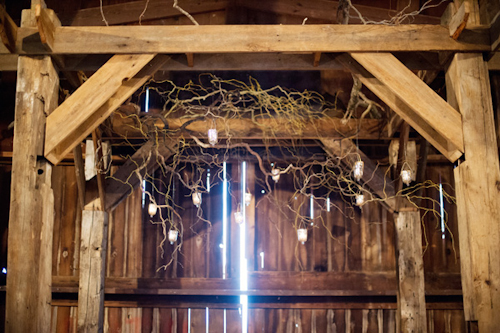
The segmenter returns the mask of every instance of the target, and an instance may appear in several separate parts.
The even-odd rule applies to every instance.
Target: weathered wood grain
[[[89,332],[102,331],[104,323],[104,287],[107,240],[108,218],[107,213],[102,211],[90,211],[84,210],[82,213],[82,225],[80,255],[80,279],[78,297],[78,332]]]
[[[398,274],[398,307],[400,319],[400,331],[409,332],[426,332],[427,322],[426,318],[425,295],[424,277],[422,252],[420,212],[400,212],[396,218]]]
[[[458,217],[460,237],[460,251],[464,258],[461,262],[464,291],[465,320],[479,322],[479,331],[493,331],[500,326],[500,318],[497,314],[500,308],[500,258],[495,255],[500,241],[499,218],[499,194],[500,174],[489,79],[486,64],[480,54],[457,54],[453,58],[447,73],[447,89],[449,102],[459,110],[462,115],[466,161],[455,169],[457,188]]]
[[[415,129],[438,150],[451,161],[455,161],[461,156],[461,152],[450,143],[448,139],[438,132],[435,126],[441,125],[431,124],[426,119],[416,112],[399,97],[393,91],[377,78],[373,76],[365,69],[356,62],[346,55],[342,55],[338,57],[340,62],[344,64],[357,78],[383,101],[402,118],[407,122]]]
[[[460,41],[451,39],[447,28],[433,25],[384,25],[218,25],[196,26],[132,26],[125,29],[119,26],[99,27],[58,27],[55,32],[53,54],[89,54],[176,53],[294,52],[374,52],[421,51],[455,51],[478,52],[491,50],[489,33],[488,29],[466,30],[462,33]],[[33,37],[38,31],[33,28],[18,28],[16,54],[47,54],[42,44]],[[202,30],[204,38],[196,38]]]
[[[10,211],[8,245],[9,243],[8,259],[9,275],[7,279],[6,310],[6,332],[35,332],[46,324],[50,317],[50,309],[46,297],[50,298],[50,283],[47,279],[53,269],[43,260],[52,263],[52,251],[47,251],[52,245],[52,235],[49,240],[47,236],[53,232],[53,220],[43,219],[42,209],[46,205],[53,205],[52,190],[48,192],[43,188],[50,187],[51,181],[50,176],[51,166],[37,159],[43,150],[43,130],[46,114],[51,112],[57,104],[57,96],[59,81],[50,57],[21,57],[19,61],[17,85],[15,124],[14,129],[14,154],[12,163]],[[40,260],[39,254],[42,250],[47,257]]]
[[[422,117],[425,121],[459,150],[463,152],[463,133],[461,128],[462,122],[460,114],[429,87],[394,57],[390,54],[383,53],[368,53],[358,54],[353,53],[352,57],[368,70],[374,76],[387,87],[416,113]]]
[[[139,87],[150,77],[151,73],[144,75],[138,72],[153,59],[154,55],[146,55],[117,55],[112,58],[83,84],[56,109],[47,119],[46,129],[45,156],[56,164],[69,152],[88,135]],[[137,79],[129,80],[137,75]]]

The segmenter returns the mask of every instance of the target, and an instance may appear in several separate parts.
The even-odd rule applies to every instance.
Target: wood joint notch
[[[39,4],[35,6],[35,17],[37,26],[41,41],[47,49],[51,52],[53,51],[54,47],[55,34],[56,28],[61,26],[60,22],[53,10],[44,8]]]
[[[18,27],[11,18],[6,11],[5,7],[0,5],[0,36],[1,40],[7,51],[11,53],[15,53],[17,35],[17,31]],[[0,53],[6,53],[0,50]]]

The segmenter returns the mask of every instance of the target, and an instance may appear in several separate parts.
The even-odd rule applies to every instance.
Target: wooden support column
[[[427,332],[424,277],[422,247],[422,237],[420,219],[420,215],[418,211],[403,211],[396,215],[395,219],[396,227],[397,264],[398,268],[397,272],[398,278],[398,305],[397,320],[399,327],[398,332]]]
[[[80,247],[80,272],[78,302],[78,332],[82,333],[93,332],[102,332],[104,321],[104,290],[105,260],[107,244],[108,214],[103,211],[97,211],[83,210],[82,215],[81,242]]]
[[[53,208],[53,197],[51,187],[51,165],[38,156],[43,156],[45,118],[57,105],[59,80],[50,57],[46,56],[31,57],[19,56],[14,131],[14,153],[12,163],[12,181],[9,228],[9,239],[7,287],[6,302],[6,332],[49,332],[50,328],[51,309],[50,304],[51,294]]]
[[[497,147],[490,85],[487,65],[484,60],[482,54],[472,53],[468,54],[454,54],[446,74],[446,81],[448,102],[460,111],[462,117],[465,159],[454,171],[455,177],[457,203],[461,272],[465,318],[468,332],[497,332],[500,325],[500,259],[498,253],[500,238],[500,180],[499,157]],[[472,1],[469,23],[478,24],[480,20],[476,1]]]
[[[481,54],[455,54],[446,75],[448,97],[450,104],[457,107],[462,114],[465,152],[465,161],[455,168],[456,195],[457,197],[460,256],[465,318],[470,332],[496,332],[500,326],[500,258],[498,254],[500,235],[500,174],[491,95],[487,66]]]

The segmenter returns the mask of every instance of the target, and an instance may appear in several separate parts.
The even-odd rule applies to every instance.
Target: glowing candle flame
[[[242,212],[238,210],[234,214],[234,218],[236,223],[239,224],[243,223],[243,216]]]
[[[200,192],[193,192],[192,197],[193,204],[197,207],[199,207],[201,204],[202,200],[202,196]]]
[[[153,202],[151,202],[148,207],[148,212],[151,217],[155,215],[157,211],[157,205]]]
[[[401,172],[401,176],[403,183],[409,186],[412,180],[412,175],[411,170],[407,169],[403,169]]]
[[[252,194],[250,192],[246,192],[245,195],[245,205],[248,206],[250,205],[252,198]]]
[[[353,170],[353,175],[357,182],[358,181],[359,181],[363,175],[364,162],[359,160],[355,162]]]
[[[307,229],[303,228],[301,228],[297,230],[298,241],[302,243],[303,245],[307,240]]]
[[[171,229],[168,233],[168,239],[170,242],[172,244],[177,241],[178,237],[178,230]]]
[[[218,133],[216,129],[214,128],[212,128],[208,130],[208,139],[209,143],[213,146],[214,145],[218,142]]]
[[[356,205],[361,206],[364,202],[364,195],[362,194],[357,194],[355,197]]]
[[[275,182],[278,182],[280,177],[280,173],[279,169],[275,168],[274,168],[271,170],[272,178]]]

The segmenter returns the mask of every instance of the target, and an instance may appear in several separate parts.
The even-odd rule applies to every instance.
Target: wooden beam
[[[120,54],[143,53],[230,53],[307,52],[381,52],[426,51],[470,51],[482,52],[491,50],[489,31],[483,27],[463,32],[459,41],[449,38],[448,29],[441,26],[429,25],[302,25],[206,25],[202,26],[131,26],[124,30],[121,26],[98,27],[57,27],[55,33],[53,54]],[[16,47],[16,52],[20,54],[46,54],[48,50],[33,36],[37,34],[37,29],[29,28],[19,28]],[[198,37],[203,33],[203,38]]]
[[[466,27],[470,12],[470,6],[468,1],[463,1],[462,5],[459,8],[455,14],[454,14],[449,23],[449,31],[450,35],[453,39],[457,40],[465,28]]]
[[[365,154],[349,139],[344,140],[320,139],[327,154],[335,158],[341,157],[341,160],[345,165],[347,173],[351,173],[355,162],[360,158],[364,163],[364,171],[361,180],[378,198],[382,199],[381,203],[387,207],[392,212],[396,211],[395,198],[395,190],[391,182],[391,180],[386,177],[384,172]]]
[[[313,67],[318,67],[321,57],[321,52],[315,52],[314,55]]]
[[[46,129],[47,140],[45,144],[45,156],[52,162],[56,164],[77,144],[87,136],[154,74],[167,58],[163,56],[145,55],[117,55],[111,59],[97,72],[92,76],[56,110],[48,117]]]
[[[398,319],[399,327],[398,332],[427,332],[424,276],[421,224],[419,212],[407,212],[405,211],[398,214],[395,220],[396,226],[396,234],[398,285]]]
[[[152,140],[146,143],[133,155],[110,177],[106,181],[106,195],[107,199],[105,209],[107,211],[111,211],[140,185],[141,178],[137,176],[145,177],[147,175],[152,175],[157,168],[172,155],[176,148],[178,141],[174,139],[169,139],[165,140],[159,140],[156,142]]]
[[[188,67],[192,68],[194,65],[194,54],[192,53],[186,53],[186,55],[187,63]]]
[[[19,56],[16,54],[0,54],[0,71],[17,71],[17,65]]]
[[[45,115],[50,113],[56,107],[59,87],[59,79],[50,57],[23,57],[19,59],[14,130],[14,154],[12,164],[12,182],[8,242],[9,246],[6,303],[6,332],[48,332],[50,327],[50,302],[52,253],[51,249],[53,222],[51,211],[53,204],[51,185],[51,165],[38,157],[43,151]]]
[[[217,120],[216,123],[217,128],[224,129],[219,131],[218,136],[224,138],[258,139],[263,137],[290,138],[315,139],[323,137],[328,138],[344,138],[348,137],[352,138],[357,137],[363,139],[375,139],[382,138],[380,131],[384,126],[384,122],[376,119],[363,119],[361,122],[356,119],[345,121],[340,118],[326,118],[309,121],[306,127],[299,132],[292,129],[290,125],[294,120],[277,118],[269,119],[231,119]],[[184,127],[194,135],[206,139],[208,130],[211,125],[203,118],[186,126],[189,119],[175,118],[167,118],[168,130],[173,132],[168,134],[176,138],[186,136],[185,132],[179,130]],[[118,135],[125,135],[129,137],[143,137],[143,133],[136,129],[137,125],[133,119],[125,117],[118,113],[114,113],[112,120],[113,131]],[[156,124],[158,128],[163,129],[164,125],[159,119]]]
[[[55,14],[53,10],[41,7],[41,5],[37,5],[35,9],[35,17],[36,21],[41,42],[47,47],[50,52],[52,52],[54,45],[54,38],[56,27],[60,27],[61,23]]]
[[[460,114],[392,55],[385,53],[353,53],[352,57],[357,61],[376,78],[387,87],[406,104],[410,107],[449,142],[454,145],[457,149],[463,152],[463,134],[461,126],[462,122]]]
[[[385,272],[323,272],[319,273],[307,271],[298,272],[294,271],[255,271],[249,273],[249,295],[264,296],[276,296],[294,293],[305,296],[342,296],[397,295],[398,283],[395,271]],[[105,282],[105,294],[168,295],[240,295],[239,284],[239,279],[231,278],[227,279],[217,278],[148,278],[106,277]],[[461,295],[460,273],[425,273],[425,280],[427,295]],[[79,281],[77,276],[53,276],[53,292],[62,293],[72,293],[78,290]]]
[[[0,4],[0,38],[2,42],[2,48],[0,48],[0,53],[8,53],[6,52],[15,53],[15,46],[17,38],[17,32],[18,28],[17,26],[7,12],[4,6]],[[4,51],[3,46],[5,49]]]
[[[141,19],[143,21],[182,16],[183,14],[172,6],[172,1],[169,3],[163,0],[151,0],[149,1],[135,1],[122,4],[106,5],[102,7],[102,12],[106,20],[109,25],[121,25],[129,23],[138,22],[142,13],[146,9]],[[79,26],[105,26],[100,6],[92,8],[82,9],[76,12],[66,13],[61,15],[61,20],[64,25]],[[206,0],[202,1],[196,0],[183,0],[181,4],[182,8],[192,15],[196,14],[223,10],[227,8],[228,1],[220,0]]]
[[[428,120],[417,112],[400,98],[397,94],[371,74],[350,57],[346,55],[341,55],[338,58],[341,63],[362,81],[362,83],[366,86],[394,111],[407,122],[433,145],[438,150],[452,162],[456,161],[462,154],[456,147],[449,142],[447,138],[437,131],[433,126],[441,126],[441,124],[430,124]]]
[[[252,1],[238,0],[236,2],[238,6],[259,11],[273,12],[279,14],[284,14],[298,16],[304,18],[325,20],[327,22],[340,23],[337,22],[335,13],[337,12],[339,1],[319,0],[298,1],[290,0],[274,0],[271,2],[264,0],[254,0]],[[398,14],[399,10],[392,10],[363,5],[354,4],[356,8],[365,19],[373,21],[382,21],[387,20]],[[418,15],[412,18],[412,23],[421,24],[439,24],[439,18],[425,15]],[[349,23],[354,24],[362,23],[355,11],[351,9],[349,19]]]
[[[81,240],[80,247],[80,265],[79,267],[80,279],[78,295],[78,332],[102,332],[104,324],[104,285],[106,254],[107,245],[108,213],[101,211],[93,211],[83,210],[82,215]]]
[[[464,300],[465,320],[472,324],[478,320],[479,332],[496,331],[500,324],[500,258],[497,254],[500,237],[500,198],[499,194],[500,172],[489,78],[486,65],[481,54],[455,54],[446,74],[448,101],[462,113],[465,154],[465,161],[455,168],[455,176],[458,213],[459,239],[461,258],[461,266]]]

